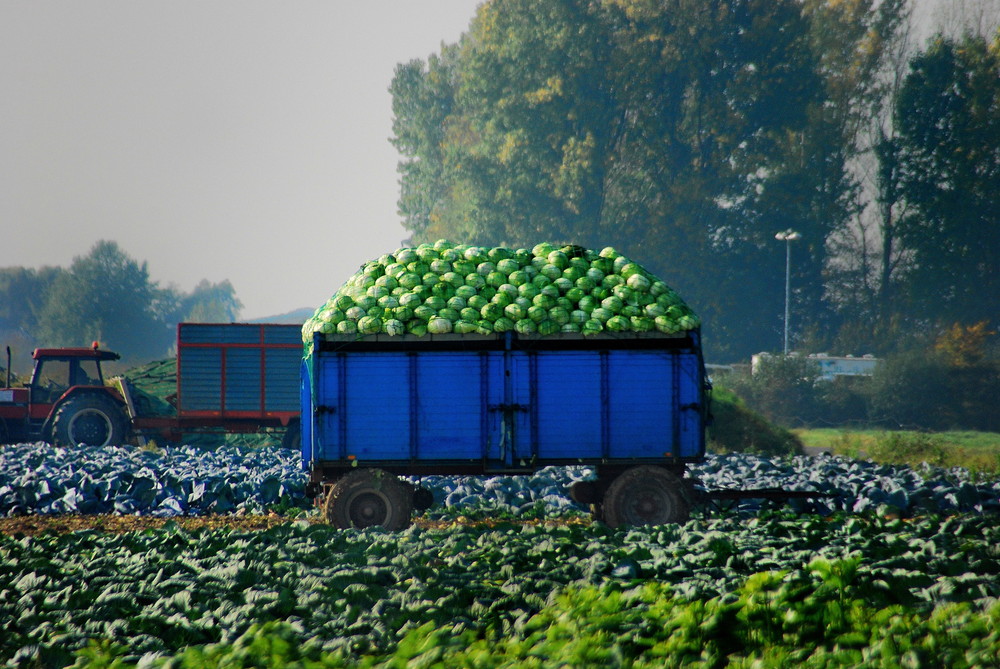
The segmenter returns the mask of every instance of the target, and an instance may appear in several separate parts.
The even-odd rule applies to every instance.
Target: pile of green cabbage
[[[310,344],[315,333],[371,335],[484,334],[511,331],[524,335],[551,335],[559,333],[646,332],[676,333],[697,328],[700,320],[672,289],[633,261],[609,247],[598,252],[581,247],[541,243],[530,249],[471,246],[440,240],[435,243],[402,248],[364,264],[303,326],[303,341]]]

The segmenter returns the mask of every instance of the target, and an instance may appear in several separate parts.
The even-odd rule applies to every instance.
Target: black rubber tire
[[[627,470],[612,481],[608,486],[600,506],[604,522],[610,527],[652,525],[684,522],[689,518],[690,507],[683,493],[683,483],[679,477],[664,468],[655,466],[638,466]]]
[[[403,530],[410,525],[413,506],[413,489],[394,475],[379,469],[358,469],[347,474],[335,483],[325,502],[325,516],[329,523],[342,529],[380,526],[389,531]]]
[[[579,504],[588,505],[596,503],[600,497],[600,491],[597,481],[589,480],[575,482],[569,486],[569,494],[571,499]]]
[[[301,450],[301,427],[299,421],[292,421],[289,424],[282,438],[282,447],[288,449],[299,451]]]
[[[120,445],[126,442],[127,420],[119,405],[104,395],[93,393],[86,393],[70,397],[58,408],[53,420],[52,429],[53,440],[56,445],[67,446],[75,446],[79,444],[94,446]]]
[[[430,508],[434,503],[433,493],[428,489],[421,486],[415,486],[412,493],[413,507],[416,510],[422,512]]]

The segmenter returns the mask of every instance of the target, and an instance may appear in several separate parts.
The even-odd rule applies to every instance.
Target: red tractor
[[[7,376],[5,386],[0,389],[0,443],[16,443],[40,440],[59,445],[71,446],[81,444],[97,446],[124,444],[130,430],[130,424],[124,399],[117,391],[105,385],[101,364],[106,361],[119,360],[118,353],[102,350],[95,341],[91,348],[40,348],[33,351],[34,366],[30,382],[24,387],[10,387],[10,347],[7,348]]]

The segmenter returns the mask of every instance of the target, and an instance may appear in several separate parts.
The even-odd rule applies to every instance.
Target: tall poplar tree
[[[716,359],[735,359],[780,346],[785,250],[773,234],[792,226],[804,234],[795,250],[793,312],[798,322],[822,322],[825,238],[843,220],[843,155],[839,143],[827,141],[836,129],[820,112],[828,98],[801,5],[793,0],[602,0],[492,0],[481,5],[467,35],[437,57],[400,66],[391,88],[396,112],[394,142],[402,154],[400,210],[415,242],[447,237],[479,244],[529,245],[545,240],[599,247],[611,245],[637,259],[680,291],[707,322],[709,349]]]
[[[913,266],[906,279],[914,310],[913,317],[927,323],[946,325],[955,322],[1000,324],[1000,37],[991,41],[971,35],[959,40],[940,38],[914,60],[896,105],[896,120],[900,134],[901,188],[915,211],[904,221],[900,231],[901,238],[913,255]]]

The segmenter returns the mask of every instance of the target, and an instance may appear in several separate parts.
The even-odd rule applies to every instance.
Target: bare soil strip
[[[0,518],[0,534],[29,536],[49,532],[61,533],[88,530],[115,533],[139,531],[161,528],[170,521],[187,530],[228,528],[246,530],[261,530],[292,521],[289,517],[272,514],[239,516],[233,515],[216,515],[163,518],[148,516],[118,515],[30,515]]]
[[[33,536],[47,532],[60,533],[90,530],[111,533],[133,532],[158,529],[171,522],[186,530],[215,529],[225,528],[244,531],[265,530],[298,519],[277,514],[259,515],[229,515],[183,516],[167,518],[148,516],[108,515],[30,515],[0,518],[0,534],[11,536]],[[572,517],[535,520],[487,519],[470,519],[461,516],[455,519],[437,520],[418,518],[414,520],[414,525],[426,529],[444,529],[457,526],[493,527],[503,525],[531,525],[558,526],[590,524],[591,520],[585,517]],[[313,523],[325,523],[321,516],[310,516],[305,519]]]

